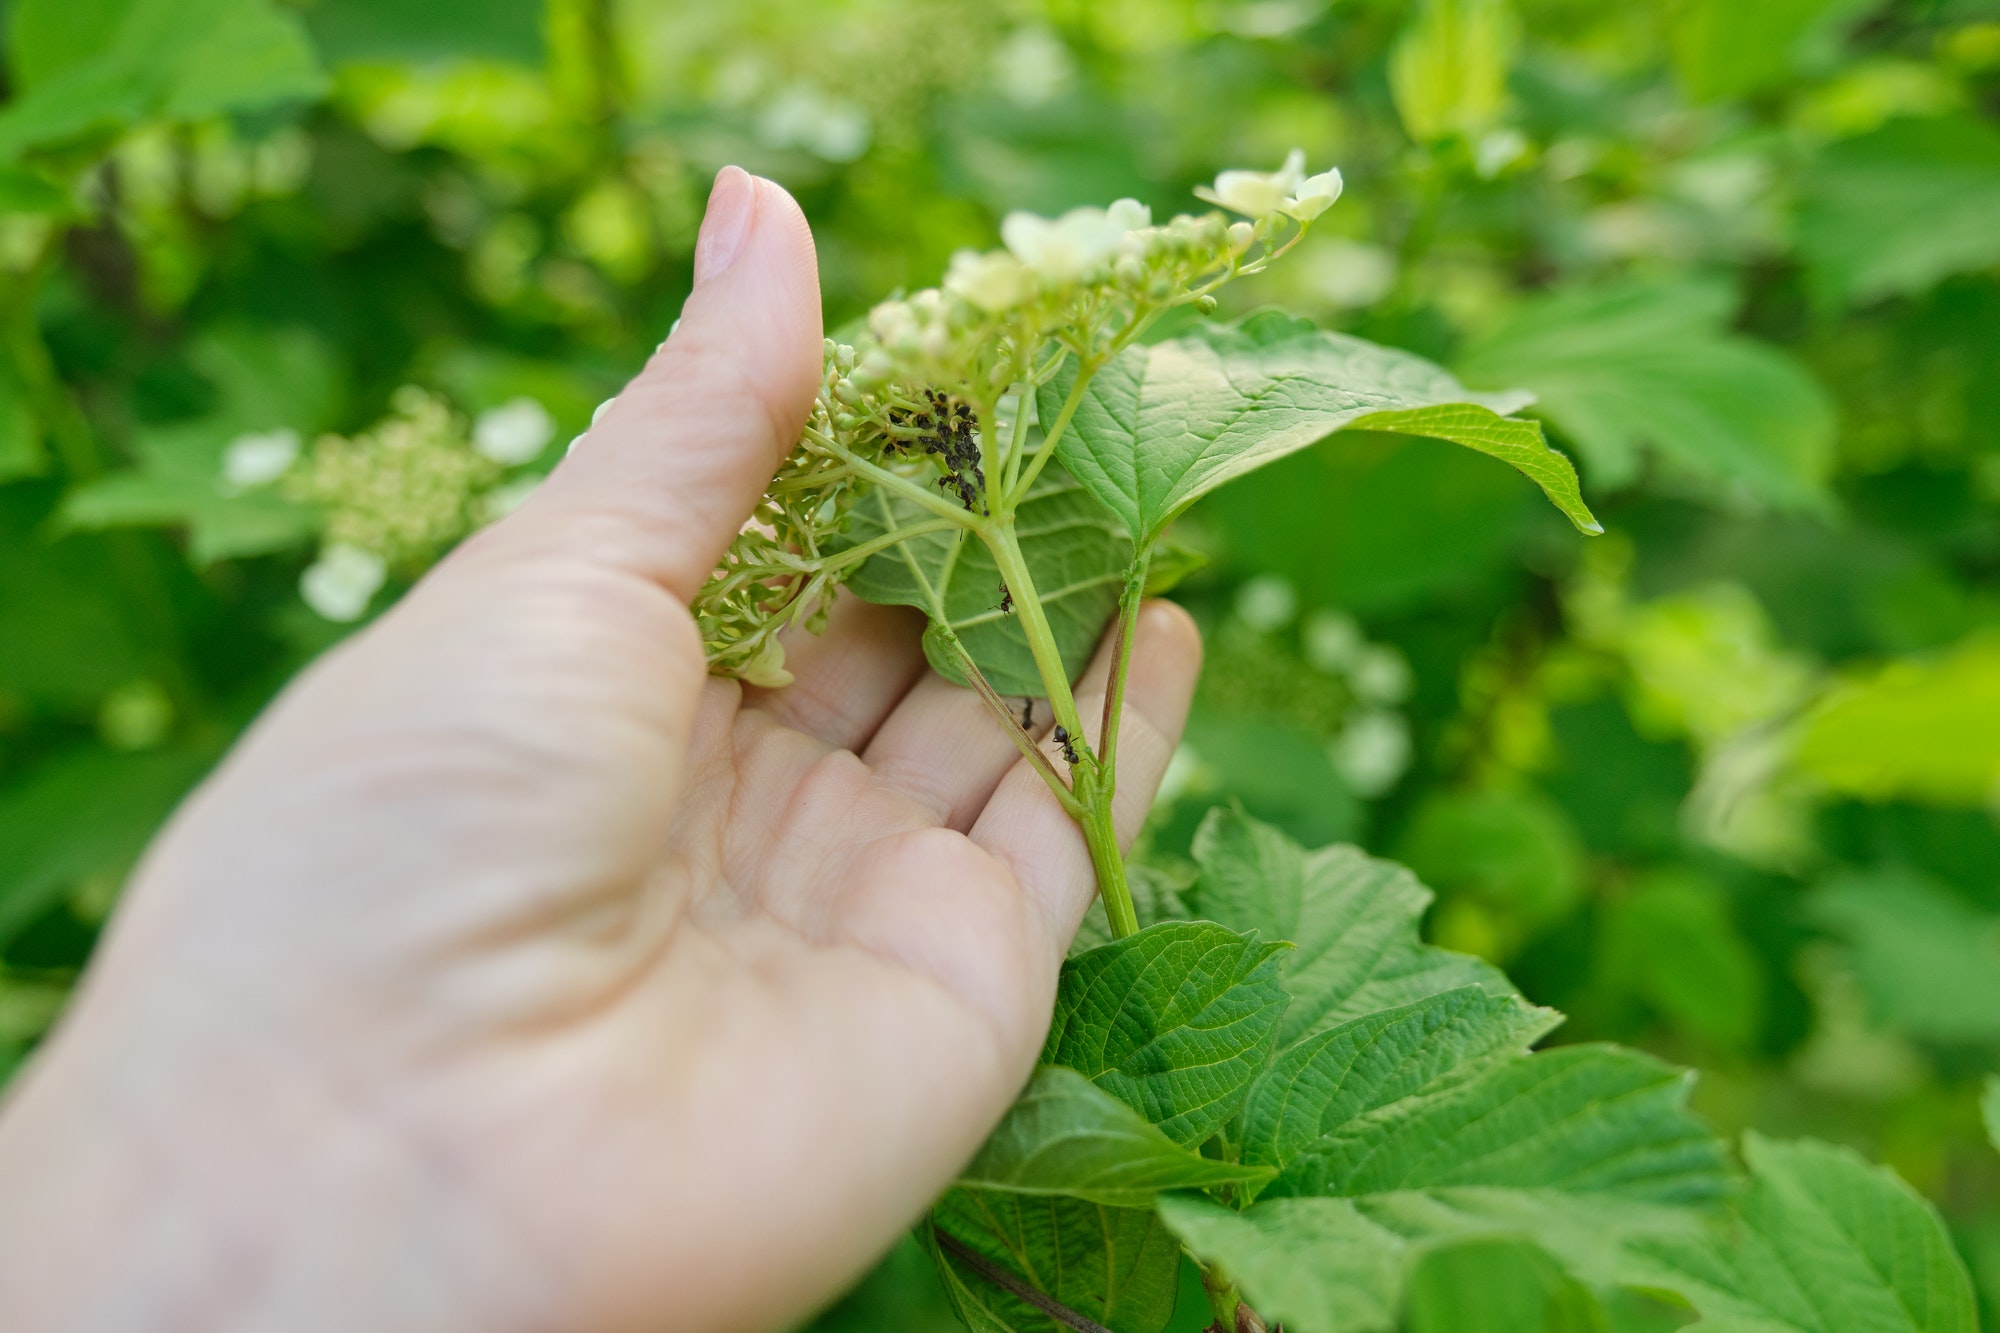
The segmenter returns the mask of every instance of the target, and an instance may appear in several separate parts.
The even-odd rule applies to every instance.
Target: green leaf
[[[1604,905],[1596,969],[1610,994],[1630,994],[1692,1036],[1731,1052],[1748,1049],[1760,1029],[1764,1010],[1762,963],[1732,921],[1723,891],[1703,876],[1682,869],[1666,869],[1642,874],[1623,896]]]
[[[1287,1048],[1254,1086],[1245,1108],[1241,1147],[1245,1160],[1277,1168],[1281,1173],[1264,1193],[1281,1196],[1346,1192],[1330,1186],[1327,1153],[1337,1149],[1339,1132],[1363,1115],[1422,1094],[1470,1066],[1501,1055],[1525,1055],[1529,1045],[1554,1027],[1561,1016],[1529,1006],[1515,997],[1492,995],[1476,987],[1465,987],[1360,1018]]]
[[[1471,985],[1497,995],[1512,995],[1513,987],[1488,963],[1421,944],[1416,927],[1432,896],[1407,870],[1344,845],[1306,852],[1277,829],[1233,810],[1215,809],[1194,836],[1193,853],[1202,873],[1190,897],[1194,911],[1235,928],[1289,941],[1298,947],[1283,959],[1284,985],[1291,998],[1278,1039],[1285,1047],[1314,1032],[1427,996]]]
[[[1528,1236],[1582,1281],[1603,1289],[1632,1277],[1631,1247],[1637,1243],[1684,1243],[1702,1240],[1712,1215],[1706,1210],[1636,1200],[1622,1196],[1537,1188],[1460,1187],[1374,1194],[1354,1200],[1356,1208],[1371,1222],[1415,1244],[1504,1236]]]
[[[1719,1333],[1976,1333],[1977,1319],[1971,1282],[1934,1208],[1889,1170],[1870,1165],[1850,1150],[1811,1141],[1782,1143],[1747,1134],[1744,1146],[1753,1181],[1730,1226],[1697,1243],[1647,1243],[1633,1247],[1641,1267],[1654,1281],[1684,1293],[1704,1317],[1701,1328]]]
[[[1609,1194],[1648,1202],[1700,1202],[1718,1194],[1723,1163],[1720,1146],[1685,1106],[1692,1076],[1636,1052],[1591,1045],[1564,1047],[1523,1059],[1494,1063],[1441,1094],[1384,1107],[1360,1118],[1319,1146],[1328,1187],[1350,1196],[1401,1190],[1461,1186],[1507,1186]]]
[[[330,61],[415,61],[480,58],[539,65],[543,58],[543,0],[429,0],[415,5],[395,0],[324,0],[308,11],[308,22],[319,46]]]
[[[1982,1110],[1987,1132],[1996,1150],[2000,1150],[2000,1075],[1988,1076],[1982,1101]]]
[[[69,717],[91,717],[109,692],[135,679],[158,676],[164,646],[132,613],[131,605],[120,597],[116,557],[100,543],[74,538],[47,541],[40,509],[20,487],[11,494],[0,492],[0,646],[0,690],[31,706]]]
[[[1251,1305],[1267,1323],[1282,1322],[1289,1333],[1384,1333],[1395,1328],[1405,1261],[1403,1240],[1362,1217],[1350,1200],[1321,1198],[1275,1200],[1238,1213],[1192,1196],[1166,1196],[1159,1201],[1159,1215],[1201,1260],[1220,1267],[1236,1280]]]
[[[1145,1208],[1162,1190],[1203,1188],[1234,1183],[1256,1184],[1273,1174],[1267,1167],[1234,1164],[1204,1157],[1180,1147],[1139,1114],[1072,1069],[1044,1065],[959,1179],[962,1185],[1019,1193],[1067,1195],[1114,1207]]]
[[[932,1225],[982,1258],[1069,1309],[1124,1333],[1159,1333],[1172,1314],[1178,1287],[1179,1244],[1154,1210],[1113,1208],[1077,1199],[955,1188],[941,1199],[932,1213]],[[975,1333],[1070,1333],[1069,1329],[992,1280],[935,1240],[939,1268],[956,1310]]]
[[[2000,637],[1989,633],[1973,636],[1940,657],[1902,659],[1853,679],[1829,692],[1804,722],[1795,754],[1799,767],[1835,792],[1874,801],[1902,798],[1947,805],[1984,806],[2000,780]]]
[[[1525,304],[1508,323],[1468,350],[1458,367],[1470,383],[1524,384],[1539,396],[1539,409],[1580,451],[1597,484],[1625,486],[1639,478],[1642,451],[1650,451],[1673,481],[1694,483],[1723,496],[1778,507],[1820,506],[1832,460],[1834,414],[1826,394],[1796,362],[1767,345],[1727,331],[1735,300],[1725,285],[1686,280],[1571,289]]]
[[[223,484],[223,460],[230,443],[241,434],[291,427],[307,442],[328,421],[338,396],[339,375],[322,343],[304,330],[238,327],[210,331],[190,351],[190,360],[216,388],[219,402],[209,417],[144,430],[135,445],[138,467],[79,487],[67,496],[57,519],[62,526],[88,531],[137,526],[186,526],[191,557],[199,564],[284,550],[304,544],[320,531],[320,515],[266,488],[231,494]]]
[[[1173,1141],[1188,1147],[1200,1144],[1232,1117],[1267,1061],[1286,1001],[1278,960],[1289,946],[1246,936],[1210,922],[1168,922],[1072,958],[1064,965],[1043,1060],[1075,1069],[1158,1126]]]
[[[1950,892],[1905,871],[1884,871],[1839,879],[1819,889],[1811,898],[1811,915],[1850,944],[1849,959],[1874,1016],[1898,1032],[1942,1042],[1985,1043],[2000,1041],[2000,915],[1983,913]]]
[[[1448,894],[1468,896],[1522,936],[1569,913],[1584,888],[1584,847],[1563,808],[1533,788],[1511,787],[1471,791],[1438,791],[1428,798],[1413,817],[1397,852],[1419,877]]]
[[[1407,1333],[1609,1333],[1609,1318],[1597,1299],[1538,1246],[1518,1238],[1492,1237],[1443,1245],[1419,1256],[1408,1281],[1405,1326]]]
[[[91,0],[77,5],[61,0],[23,0],[13,8],[11,62],[22,93],[0,115],[0,158],[153,119],[191,120],[317,97],[326,85],[300,19],[266,0]]]
[[[1241,1214],[1189,1195],[1162,1195],[1158,1212],[1202,1262],[1219,1265],[1237,1280],[1249,1304],[1267,1320],[1282,1320],[1289,1333],[1382,1333],[1395,1327],[1410,1261],[1436,1244],[1488,1239],[1532,1240],[1579,1280],[1600,1288],[1662,1280],[1657,1270],[1632,1259],[1633,1246],[1699,1243],[1705,1236],[1700,1214],[1690,1209],[1603,1195],[1580,1195],[1548,1190],[1471,1188],[1391,1193],[1360,1198],[1277,1198],[1260,1201]]]
[[[123,875],[175,805],[206,769],[213,756],[197,752],[166,751],[124,755],[88,748],[49,762],[19,784],[0,792],[0,946],[86,878]]]
[[[37,422],[15,377],[8,368],[0,368],[0,483],[26,476],[37,476],[46,469],[47,459]]]
[[[1508,70],[1519,41],[1519,24],[1507,0],[1420,0],[1411,20],[1391,51],[1389,67],[1390,86],[1395,106],[1410,137],[1422,144],[1455,136],[1477,139],[1496,122],[1506,102]]]
[[[1676,76],[1692,99],[1705,102],[1745,96],[1783,80],[1791,70],[1800,41],[1829,7],[1829,0],[1762,0],[1748,5],[1731,0],[1690,0],[1674,15],[1670,45]]]
[[[1922,291],[1952,273],[1989,267],[2000,260],[2000,230],[1992,222],[2000,212],[2000,134],[1989,124],[1971,117],[1895,120],[1871,133],[1831,145],[1821,153],[1805,177],[1796,240],[1816,290],[1825,300],[1857,302]]]
[[[1418,357],[1323,329],[1268,311],[1234,325],[1208,326],[1175,340],[1129,348],[1095,373],[1058,448],[1059,457],[1081,484],[1143,545],[1158,539],[1168,524],[1201,496],[1235,478],[1348,427],[1435,436],[1493,455],[1524,469],[1582,530],[1596,531],[1567,461],[1541,444],[1531,423],[1506,424],[1502,416],[1531,401],[1518,391],[1491,395],[1469,392],[1444,370]],[[1072,389],[1078,372],[1073,361],[1039,392],[1042,420],[1053,420]]]
[[[1089,660],[1116,608],[1133,547],[1118,525],[1059,467],[1047,468],[1016,512],[1017,536],[1065,665],[1074,681]],[[867,601],[933,610],[928,589],[940,595],[949,620],[969,654],[1001,695],[1040,698],[1046,694],[1018,616],[1001,610],[1003,584],[990,551],[978,539],[955,531],[917,537],[868,559],[848,582],[851,590]],[[919,506],[879,490],[857,503],[845,540],[858,544],[929,517]],[[925,647],[933,667],[946,678],[964,683],[957,666],[928,635]]]

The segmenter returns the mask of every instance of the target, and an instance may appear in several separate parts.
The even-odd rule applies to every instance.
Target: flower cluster
[[[555,423],[541,403],[525,397],[492,409],[468,424],[443,398],[420,388],[405,385],[391,398],[392,415],[369,431],[350,437],[326,434],[305,450],[296,431],[285,429],[241,435],[227,447],[222,462],[221,489],[233,495],[270,487],[289,500],[324,514],[320,556],[301,578],[301,595],[318,613],[336,622],[358,619],[391,573],[418,574],[459,539],[517,505],[536,479],[508,476],[509,471],[539,456],[554,436]]]
[[[1021,432],[999,428],[1030,416],[1034,391],[1072,357],[1092,373],[1168,309],[1190,304],[1205,313],[1214,309],[1213,291],[1235,277],[1257,272],[1289,248],[1341,192],[1337,170],[1308,178],[1296,151],[1277,173],[1225,172],[1197,194],[1245,217],[1232,223],[1221,213],[1181,215],[1155,226],[1149,208],[1131,198],[1046,218],[1018,211],[1002,220],[1002,250],[957,252],[940,286],[877,304],[856,347],[828,342],[822,387],[802,438],[771,484],[763,502],[695,603],[713,671],[775,688],[789,681],[778,633],[792,624],[820,625],[844,577],[868,554],[841,538],[853,500],[888,474],[942,497],[975,519],[1007,511],[1008,487],[1021,485]]]
[[[799,623],[816,633],[822,628],[840,580],[829,558],[860,485],[849,459],[881,457],[889,438],[883,421],[868,419],[852,410],[867,398],[855,385],[856,349],[827,339],[822,381],[804,432],[771,481],[748,526],[732,541],[717,569],[692,604],[713,672],[774,689],[790,682],[778,631]]]

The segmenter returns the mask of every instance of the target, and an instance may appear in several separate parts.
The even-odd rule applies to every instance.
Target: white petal
[[[359,547],[337,543],[323,549],[318,560],[302,574],[300,584],[301,596],[311,608],[328,620],[343,623],[359,619],[385,580],[386,568],[380,557]]]
[[[223,460],[223,478],[230,488],[240,490],[265,485],[276,480],[293,465],[302,449],[299,433],[289,428],[239,436],[227,446]]]
[[[480,414],[473,426],[473,444],[478,453],[506,467],[528,462],[539,455],[555,435],[556,423],[545,407],[535,399],[523,396]]]

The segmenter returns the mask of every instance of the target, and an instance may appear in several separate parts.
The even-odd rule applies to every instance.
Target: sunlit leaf
[[[1850,943],[1849,959],[1874,1016],[1897,1031],[1942,1042],[2000,1042],[2000,915],[1983,912],[1957,896],[1906,872],[1887,871],[1838,879],[1817,890],[1810,903],[1813,916]]]
[[[1065,963],[1043,1059],[1074,1069],[1139,1112],[1177,1144],[1197,1146],[1233,1115],[1267,1060],[1286,1001],[1278,961],[1289,946],[1246,936],[1210,922],[1167,922],[1077,956]]]
[[[1519,24],[1507,0],[1420,0],[1390,54],[1389,75],[1393,100],[1407,133],[1421,143],[1457,135],[1474,139],[1492,126],[1505,104],[1508,68],[1519,42]]]
[[[1094,375],[1057,450],[1074,477],[1142,543],[1154,541],[1187,506],[1216,487],[1347,427],[1435,436],[1499,457],[1526,472],[1582,530],[1596,531],[1567,460],[1545,447],[1532,423],[1508,423],[1504,416],[1531,401],[1522,393],[1479,394],[1467,390],[1443,370],[1417,356],[1315,328],[1312,324],[1268,311],[1235,325],[1207,326],[1172,341],[1131,347]],[[1040,392],[1042,419],[1053,420],[1076,383],[1073,361]]]
[[[960,1178],[960,1184],[1027,1194],[1062,1194],[1115,1207],[1144,1208],[1162,1191],[1257,1182],[1270,1176],[1270,1169],[1205,1158],[1176,1144],[1145,1118],[1073,1070],[1057,1066],[1043,1066]]]
[[[1826,147],[1807,175],[1798,226],[1798,243],[1818,290],[1830,300],[1863,301],[1925,289],[1947,275],[2000,263],[2000,230],[1992,222],[2000,212],[2000,134],[1988,123],[1966,117],[1895,120],[1875,132]]]
[[[2000,774],[2000,637],[1989,634],[1973,637],[1943,656],[1902,659],[1860,676],[1833,690],[1803,723],[1796,753],[1799,766],[1832,790],[1874,801],[1900,797],[1951,805],[1983,805],[1992,799]]]
[[[1642,457],[1650,452],[1669,477],[1728,496],[1773,506],[1812,506],[1821,502],[1832,455],[1834,416],[1828,397],[1797,363],[1770,346],[1727,330],[1735,299],[1724,286],[1704,281],[1634,283],[1608,288],[1577,288],[1525,303],[1508,322],[1468,350],[1458,368],[1473,383],[1523,385],[1537,393],[1539,409],[1579,450],[1595,484],[1624,487],[1639,477]]]
[[[1728,0],[1691,0],[1676,11],[1670,38],[1674,69],[1682,85],[1695,100],[1710,101],[1747,95],[1789,75],[1800,39],[1829,7],[1829,0],[1760,0],[1749,5]]]
[[[1636,1052],[1601,1046],[1570,1046],[1522,1059],[1497,1062],[1440,1095],[1419,1098],[1365,1115],[1318,1147],[1326,1187],[1346,1196],[1438,1187],[1496,1185],[1615,1195],[1658,1202],[1696,1202],[1714,1197],[1721,1188],[1722,1159],[1719,1144],[1685,1106],[1691,1076]]]
[[[1242,1149],[1245,1160],[1278,1168],[1282,1173],[1265,1191],[1273,1195],[1310,1195],[1343,1191],[1329,1177],[1325,1154],[1338,1148],[1338,1134],[1361,1116],[1432,1089],[1470,1065],[1495,1056],[1524,1055],[1529,1045],[1557,1024],[1559,1016],[1508,996],[1496,996],[1474,987],[1465,987],[1353,1020],[1287,1047],[1253,1089],[1243,1118]]]
[[[1292,942],[1297,949],[1283,957],[1285,988],[1291,996],[1279,1042],[1286,1046],[1313,1032],[1430,995],[1472,985],[1500,996],[1513,993],[1503,975],[1482,961],[1423,945],[1416,927],[1432,896],[1407,870],[1393,863],[1374,859],[1354,847],[1340,845],[1307,852],[1275,828],[1232,810],[1212,810],[1195,837],[1194,852],[1202,874],[1190,896],[1194,911],[1238,929]]]
[[[268,0],[94,0],[80,5],[57,0],[20,0],[11,16],[13,43],[9,58],[22,91],[0,115],[0,157],[11,157],[26,149],[129,125],[141,119],[189,120],[317,97],[326,84],[302,24],[294,14]]]

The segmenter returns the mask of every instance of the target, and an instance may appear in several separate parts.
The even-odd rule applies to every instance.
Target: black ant
[[[1068,765],[1075,766],[1081,761],[1075,748],[1074,739],[1062,725],[1058,724],[1053,730],[1052,737],[1061,748],[1062,755]]]
[[[1032,732],[1034,725],[1034,701],[1032,697],[1023,697],[1022,702],[1022,715],[1020,724],[1024,732]]]
[[[1011,591],[1005,582],[1001,582],[1000,587],[1001,599],[997,608],[1002,614],[1012,614],[1014,607]]]

